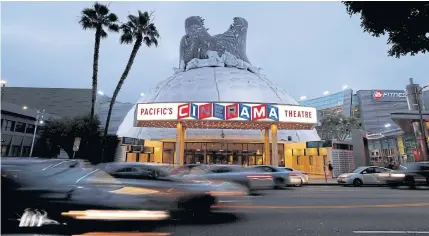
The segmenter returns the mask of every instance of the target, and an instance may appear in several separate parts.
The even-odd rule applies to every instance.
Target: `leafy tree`
[[[409,54],[413,56],[419,53],[425,53],[429,51],[429,4],[426,0],[421,2],[413,1],[387,2],[359,1],[344,1],[349,16],[360,13],[361,27],[367,32],[376,37],[387,34],[388,38],[387,43],[393,45],[388,52],[388,56],[394,56],[398,58]]]
[[[91,121],[90,115],[82,116],[71,119],[63,119],[50,121],[45,126],[43,132],[38,140],[35,150],[35,156],[44,157],[56,157],[62,148],[67,153],[70,158],[73,156],[73,147],[75,137],[80,137],[81,141],[79,151],[75,153],[75,158],[87,159],[93,163],[97,163],[100,162],[102,143],[102,139],[100,126],[100,122],[97,116]],[[110,154],[108,160],[112,162],[118,142],[118,138],[114,135],[107,136],[107,143],[110,147],[109,152]]]
[[[110,12],[108,6],[95,2],[92,8],[86,8],[82,10],[79,22],[84,30],[95,30],[95,41],[93,59],[92,91],[92,102],[90,118],[92,122],[94,115],[94,110],[96,98],[98,83],[98,62],[99,58],[100,42],[102,38],[107,38],[108,34],[105,30],[106,27],[109,31],[115,32],[119,32],[118,18],[116,14]]]
[[[137,16],[129,14],[128,18],[128,22],[122,24],[120,28],[122,32],[120,39],[121,44],[130,44],[134,42],[134,45],[129,58],[128,62],[116,87],[111,100],[109,108],[105,127],[104,132],[105,137],[108,131],[112,110],[119,92],[132,67],[135,58],[139,50],[143,43],[148,47],[154,46],[158,47],[158,40],[160,36],[156,27],[153,21],[152,13],[144,12],[139,11]]]
[[[319,121],[319,125],[316,128],[321,139],[334,139],[340,141],[344,141],[350,134],[352,129],[359,129],[361,126],[360,119],[353,117],[346,117],[341,114],[333,115],[324,117]]]

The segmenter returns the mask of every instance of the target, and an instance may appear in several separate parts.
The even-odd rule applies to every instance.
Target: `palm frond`
[[[96,27],[97,25],[96,24],[93,20],[85,15],[84,15],[80,18],[79,22],[84,30],[91,29],[97,28]]]
[[[116,23],[118,20],[118,16],[116,15],[117,14],[111,13],[106,17],[109,22],[112,23]]]
[[[121,35],[120,39],[120,43],[123,44],[129,44],[133,43],[134,39],[133,34],[129,33],[125,33]]]
[[[139,18],[135,16],[130,14],[128,17],[129,21],[127,22],[131,22],[134,28],[137,28],[138,23],[139,25],[138,19]]]
[[[107,32],[103,29],[101,29],[100,34],[101,38],[106,38],[108,36]]]
[[[96,19],[97,17],[97,13],[94,9],[90,8],[86,8],[82,10],[81,14],[84,16],[86,16],[92,19]]]
[[[95,11],[99,14],[103,16],[107,15],[110,11],[108,7],[106,6],[108,5],[101,4],[97,2],[96,2],[93,7],[94,7]]]
[[[110,24],[108,27],[109,30],[113,32],[119,32],[119,25],[117,24]]]
[[[143,14],[139,9],[138,14],[138,22],[140,26],[140,27],[144,27],[149,24],[150,20],[150,18],[149,13],[145,11]]]

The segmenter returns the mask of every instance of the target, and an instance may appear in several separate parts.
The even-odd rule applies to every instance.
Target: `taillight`
[[[297,173],[289,173],[290,176],[299,176],[299,174]]]
[[[272,176],[270,175],[247,175],[247,178],[256,179],[272,179]]]
[[[302,173],[302,174],[307,175],[307,173],[303,172]]]

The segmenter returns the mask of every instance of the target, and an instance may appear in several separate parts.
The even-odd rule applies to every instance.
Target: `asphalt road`
[[[197,236],[208,235],[237,236],[241,235],[246,236],[315,235],[337,236],[355,235],[386,235],[387,232],[373,232],[377,231],[389,231],[398,235],[412,235],[425,233],[429,235],[429,189],[413,190],[408,190],[373,187],[365,187],[359,188],[335,186],[307,186],[300,188],[293,188],[282,190],[275,190],[265,191],[263,196],[252,198],[252,204],[240,209],[231,209],[236,215],[218,213],[204,223],[195,222],[168,224],[154,230],[158,232],[169,232],[176,236]],[[405,233],[391,231],[414,231]]]
[[[306,186],[306,187],[264,191],[261,196],[250,197],[248,205],[215,213],[207,219],[192,219],[185,221],[172,221],[148,223],[144,223],[133,229],[109,223],[110,230],[130,232],[126,234],[118,232],[111,233],[110,235],[143,235],[202,236],[206,235],[237,236],[253,236],[316,235],[336,236],[383,235],[389,234],[400,235],[429,235],[429,189],[412,190],[394,189],[379,187],[363,187],[359,188],[335,186]],[[94,226],[91,231],[100,231],[101,228]],[[135,231],[144,232],[153,232],[150,234],[142,234]],[[108,235],[101,233],[97,235]]]

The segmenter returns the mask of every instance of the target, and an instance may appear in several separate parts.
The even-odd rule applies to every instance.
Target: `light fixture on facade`
[[[385,124],[386,129],[387,128],[391,126],[391,124]]]
[[[98,91],[96,92],[100,95],[104,95],[104,92],[100,91]]]
[[[29,108],[27,106],[23,106],[22,108],[23,110],[27,110]]]

